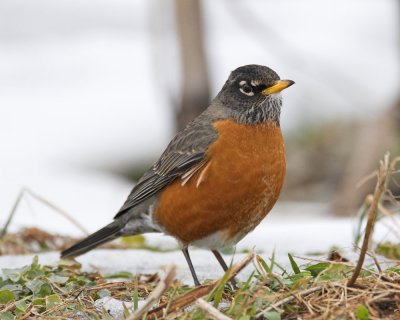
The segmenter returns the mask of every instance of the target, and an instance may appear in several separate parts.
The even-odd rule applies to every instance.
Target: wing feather
[[[145,173],[132,190],[126,201],[117,214],[115,218],[119,217],[129,210],[148,198],[154,195],[167,185],[179,177],[192,170],[197,171],[196,166],[201,164],[202,167],[205,162],[205,158],[208,147],[216,140],[217,134],[213,126],[200,121],[195,121],[188,125],[185,129],[178,133],[170,143],[157,162]]]

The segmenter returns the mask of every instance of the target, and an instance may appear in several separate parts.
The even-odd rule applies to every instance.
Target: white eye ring
[[[240,91],[244,94],[248,96],[254,96],[254,92],[253,91],[247,92],[246,92],[241,88],[240,87]]]
[[[254,96],[253,88],[249,85],[248,85],[246,81],[241,81],[239,84],[241,87],[239,90],[244,94],[248,96]],[[250,89],[250,91],[246,91],[243,89],[246,88],[246,89]],[[241,88],[243,87],[245,88]]]

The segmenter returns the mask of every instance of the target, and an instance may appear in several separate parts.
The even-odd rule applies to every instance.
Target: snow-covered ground
[[[0,223],[4,223],[20,189],[25,185],[67,211],[91,232],[109,221],[121,205],[133,184],[111,173],[145,160],[154,159],[159,155],[173,134],[172,111],[168,101],[175,99],[180,80],[176,44],[169,2],[139,0],[54,1],[3,0],[0,4]],[[330,117],[372,117],[397,98],[399,84],[398,45],[398,8],[395,0],[372,0],[239,1],[208,1],[203,2],[205,15],[206,43],[213,95],[219,90],[231,70],[240,65],[251,63],[267,64],[277,70],[281,76],[295,80],[297,84],[286,92],[282,123],[286,134],[306,122],[319,122]],[[260,227],[240,243],[238,249],[254,247],[268,255],[275,245],[278,252],[295,251],[299,252],[324,251],[331,245],[350,247],[352,223],[348,220],[332,220],[325,205],[280,204]],[[18,210],[10,229],[35,225],[51,231],[79,235],[79,231],[61,217],[32,199],[26,199]],[[162,264],[172,261],[184,265],[179,253],[159,254],[129,251],[130,259],[122,259],[130,269],[140,271],[141,265]],[[26,263],[31,257],[6,258],[1,257],[0,267]],[[207,271],[208,253],[197,251],[193,255],[194,262]],[[82,262],[104,261],[105,252],[99,251],[82,257]],[[173,244],[172,240],[151,235],[148,242]],[[120,268],[117,254],[106,268]],[[40,259],[56,260],[57,254],[45,254]]]
[[[243,250],[252,249],[261,254],[267,261],[274,250],[276,254],[276,262],[288,267],[287,253],[289,252],[304,256],[311,254],[320,254],[326,258],[326,254],[334,246],[347,253],[348,258],[356,259],[356,253],[352,253],[353,243],[353,231],[356,225],[356,220],[348,218],[334,219],[328,213],[325,205],[285,203],[280,205],[251,233],[237,244],[234,262],[237,262],[245,256]],[[151,273],[159,271],[165,264],[174,264],[178,266],[177,276],[187,283],[191,283],[191,277],[182,253],[178,250],[166,253],[143,250],[111,250],[97,249],[77,258],[85,270],[91,270],[95,269],[107,274],[123,271],[129,271],[133,273]],[[221,273],[220,267],[209,251],[201,249],[193,248],[190,253],[199,276],[202,279],[219,277]],[[374,241],[393,240],[399,240],[390,228],[395,226],[392,220],[385,220],[377,224],[374,234]],[[150,245],[166,249],[177,249],[177,244],[173,238],[158,234],[147,234],[146,241]],[[0,256],[0,268],[6,268],[19,267],[30,263],[34,255],[24,255],[22,256]],[[60,257],[58,252],[39,254],[39,263],[56,263]],[[53,225],[64,225],[66,230],[72,230],[64,220]],[[240,276],[245,278],[251,270],[251,268]],[[226,261],[231,261],[232,255],[225,255]],[[399,218],[396,225],[400,225]],[[308,261],[299,261],[303,263]]]

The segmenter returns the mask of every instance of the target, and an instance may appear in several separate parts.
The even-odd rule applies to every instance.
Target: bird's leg
[[[195,285],[196,286],[200,286],[200,283],[195,272],[188,250],[188,247],[184,247],[182,250],[183,253],[190,269]]]
[[[218,261],[225,272],[228,270],[228,267],[225,262],[223,258],[220,253],[216,250],[211,250],[212,252],[215,256]],[[230,281],[234,289],[237,289],[237,283],[235,279],[233,277]]]

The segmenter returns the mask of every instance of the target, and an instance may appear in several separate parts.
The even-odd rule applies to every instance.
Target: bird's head
[[[232,117],[239,122],[249,124],[253,124],[270,121],[277,123],[279,125],[280,112],[282,103],[282,100],[280,92],[295,83],[291,80],[281,80],[275,71],[267,67],[259,65],[247,65],[238,68],[232,72],[216,99],[221,103],[230,111]]]

